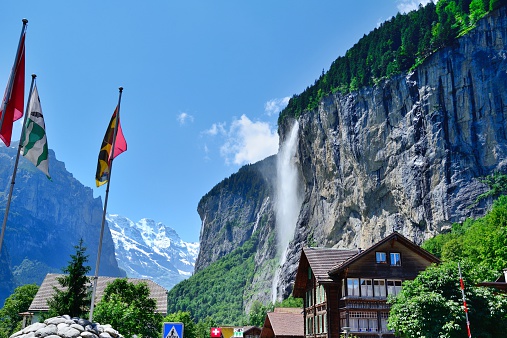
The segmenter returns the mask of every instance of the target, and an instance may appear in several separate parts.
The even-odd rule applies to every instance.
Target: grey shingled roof
[[[334,266],[339,265],[354,256],[358,254],[358,250],[350,250],[327,248],[320,248],[304,247],[303,251],[308,261],[317,282],[328,282],[332,281],[328,273]]]
[[[33,312],[42,312],[50,310],[46,302],[54,295],[53,285],[59,289],[62,289],[56,278],[65,276],[61,274],[47,274],[29,308],[28,311]],[[156,299],[157,305],[156,312],[166,315],[167,313],[167,290],[158,284],[148,279],[127,278],[128,281],[136,284],[141,282],[145,282],[150,290],[150,298]],[[118,277],[111,277],[99,276],[97,280],[96,300],[95,305],[101,300],[105,289],[108,284],[114,281]],[[89,279],[93,282],[93,276]]]

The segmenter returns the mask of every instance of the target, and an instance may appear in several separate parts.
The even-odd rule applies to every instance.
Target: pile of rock
[[[76,338],[80,337],[87,338],[122,338],[124,337],[120,334],[108,324],[104,325],[97,323],[93,323],[85,319],[79,318],[72,318],[67,315],[47,319],[42,323],[35,323],[10,336],[10,338]]]

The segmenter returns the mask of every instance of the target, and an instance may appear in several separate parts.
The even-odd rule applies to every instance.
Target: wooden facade
[[[387,328],[387,324],[390,307],[386,302],[388,294],[396,295],[401,289],[403,281],[414,279],[418,273],[433,263],[439,263],[438,259],[398,233],[395,232],[366,250],[346,250],[323,248],[303,248],[295,281],[293,295],[304,299],[304,332],[306,338],[339,338],[345,327],[349,328],[349,332],[359,337],[370,338],[395,337]]]

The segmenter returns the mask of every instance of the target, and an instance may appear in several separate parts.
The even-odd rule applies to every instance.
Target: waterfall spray
[[[296,120],[291,130],[289,136],[281,146],[277,158],[276,208],[276,213],[277,247],[277,252],[280,257],[279,267],[283,266],[286,261],[288,245],[293,238],[300,209],[302,202],[302,198],[299,193],[298,184],[298,171],[294,161],[297,146],[299,125]],[[277,286],[280,275],[280,268],[278,268],[273,279],[272,290],[272,299],[274,304],[277,297]]]

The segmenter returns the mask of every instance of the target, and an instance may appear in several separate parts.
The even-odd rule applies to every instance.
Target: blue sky
[[[278,151],[277,115],[292,95],[300,93],[365,34],[399,12],[407,12],[430,0],[330,0],[308,1],[295,0],[217,1],[175,1],[165,0],[143,1],[63,1],[9,0],[2,3],[0,70],[0,90],[4,90],[14,58],[23,18],[29,19],[26,41],[26,92],[30,83],[30,74],[35,73],[45,122],[49,147],[55,151],[57,159],[84,185],[93,188],[95,197],[105,195],[105,186],[96,189],[94,179],[99,149],[104,133],[118,100],[118,87],[122,86],[121,122],[129,149],[114,160],[107,213],[119,214],[135,221],[148,217],[174,228],[184,241],[198,241],[201,222],[196,210],[200,198],[219,182],[234,173],[244,164],[254,163]],[[16,123],[12,140],[19,140],[20,124]]]

